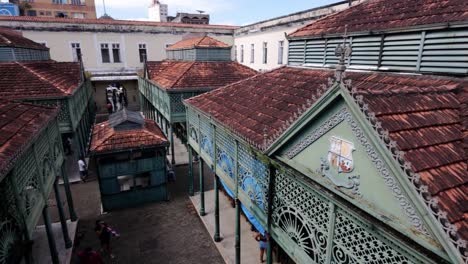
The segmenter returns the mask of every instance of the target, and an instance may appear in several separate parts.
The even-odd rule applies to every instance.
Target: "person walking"
[[[112,235],[114,235],[119,236],[116,232],[112,230],[108,224],[103,221],[97,220],[96,222],[95,231],[98,236],[99,239],[101,244],[101,251],[102,251],[106,252],[111,259],[115,258],[115,257],[111,252],[110,242]]]
[[[83,156],[80,156],[78,162],[80,177],[83,182],[85,182],[88,175],[88,173],[87,169],[88,169]]]
[[[267,238],[261,234],[261,233],[257,231],[255,235],[255,240],[259,242],[260,256],[260,261],[261,263],[265,262],[264,257],[265,252],[267,248]]]
[[[80,264],[104,264],[104,262],[102,258],[99,254],[99,253],[93,250],[93,249],[89,247],[79,252],[78,255],[80,262]]]

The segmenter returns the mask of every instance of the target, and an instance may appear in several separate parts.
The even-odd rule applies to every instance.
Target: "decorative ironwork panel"
[[[238,181],[239,187],[246,193],[247,193],[251,200],[258,206],[266,213],[268,208],[267,203],[268,199],[267,190],[269,182],[269,171],[267,165],[257,159],[255,156],[248,148],[241,144],[239,144],[238,153],[239,161],[238,159],[239,164]]]
[[[19,263],[22,258],[21,247],[22,249],[22,242],[21,231],[20,227],[18,223],[12,219],[7,217],[0,217],[0,264]]]
[[[170,98],[171,112],[174,113],[184,113],[185,111],[185,107],[183,104],[183,100],[190,97],[188,94],[184,93],[177,93],[175,94],[170,94]]]
[[[68,105],[68,103],[66,99],[64,99],[60,101],[60,111],[58,115],[58,120],[61,122],[66,123],[71,122],[70,117]]]
[[[233,159],[234,160],[225,150],[217,148],[217,156],[216,158],[217,166],[228,175],[231,179],[235,180],[234,163]],[[203,142],[202,145],[203,147]]]
[[[367,263],[371,264],[384,263],[425,263],[419,260],[407,257],[400,252],[401,248],[399,248],[391,242],[376,236],[369,231],[371,227],[366,225],[358,219],[345,212],[344,210],[339,209],[336,214],[334,234],[333,238],[332,257],[331,263]]]
[[[230,137],[221,129],[217,129],[216,132],[217,164],[231,179],[235,180],[235,172],[234,168],[235,164],[236,146],[234,139]]]
[[[326,200],[314,192],[307,190],[300,184],[286,175],[278,173],[276,177],[273,218],[274,224],[280,228],[284,233],[316,263],[324,263],[326,254],[330,213],[329,205]]]
[[[203,151],[207,154],[213,159],[214,155],[214,149],[213,140],[212,142],[214,132],[212,127],[208,120],[201,118],[200,121],[200,125],[201,147]]]

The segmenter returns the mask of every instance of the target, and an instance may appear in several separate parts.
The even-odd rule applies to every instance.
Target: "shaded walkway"
[[[98,185],[97,181],[88,182],[84,184],[73,184],[73,192],[78,213],[80,218],[75,245],[75,253],[89,246],[99,249],[99,242],[94,231],[94,224],[96,220],[104,220],[120,232],[121,238],[113,238],[111,243],[116,258],[112,261],[105,256],[105,263],[175,263],[179,264],[190,263],[211,263],[216,264],[224,262],[209,234],[197,214],[187,195],[186,166],[180,166],[175,168],[177,179],[176,183],[170,183],[171,198],[169,202],[155,203],[133,208],[110,212],[104,215],[100,215],[100,209],[95,206],[100,203]],[[207,173],[206,179],[207,185],[212,189],[213,176]],[[195,174],[196,180],[199,175]]]

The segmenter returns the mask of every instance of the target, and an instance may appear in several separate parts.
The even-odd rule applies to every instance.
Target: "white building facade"
[[[148,17],[150,21],[161,22],[167,22],[168,10],[168,6],[169,5],[160,3],[160,1],[156,0],[152,0],[152,2],[148,9]]]
[[[355,5],[363,1],[360,0],[356,1],[344,1],[329,5],[307,10],[268,20],[259,22],[238,28],[234,32],[234,52],[236,60],[240,63],[259,71],[265,71],[280,67],[288,63],[288,42],[285,35],[293,32],[298,29],[311,22],[327,15],[346,9],[351,5]]]

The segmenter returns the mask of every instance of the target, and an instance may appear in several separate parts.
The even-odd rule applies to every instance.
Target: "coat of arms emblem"
[[[329,179],[337,186],[352,190],[352,193],[356,194],[360,194],[359,189],[359,175],[348,175],[354,170],[353,152],[355,149],[354,145],[351,141],[345,140],[335,136],[333,136],[329,139],[330,145],[328,152],[327,158],[321,158],[321,164],[320,173],[325,177]]]
[[[330,139],[330,148],[328,154],[328,161],[331,166],[341,172],[347,173],[351,172],[354,168],[352,153],[355,149],[353,143],[333,136]]]

